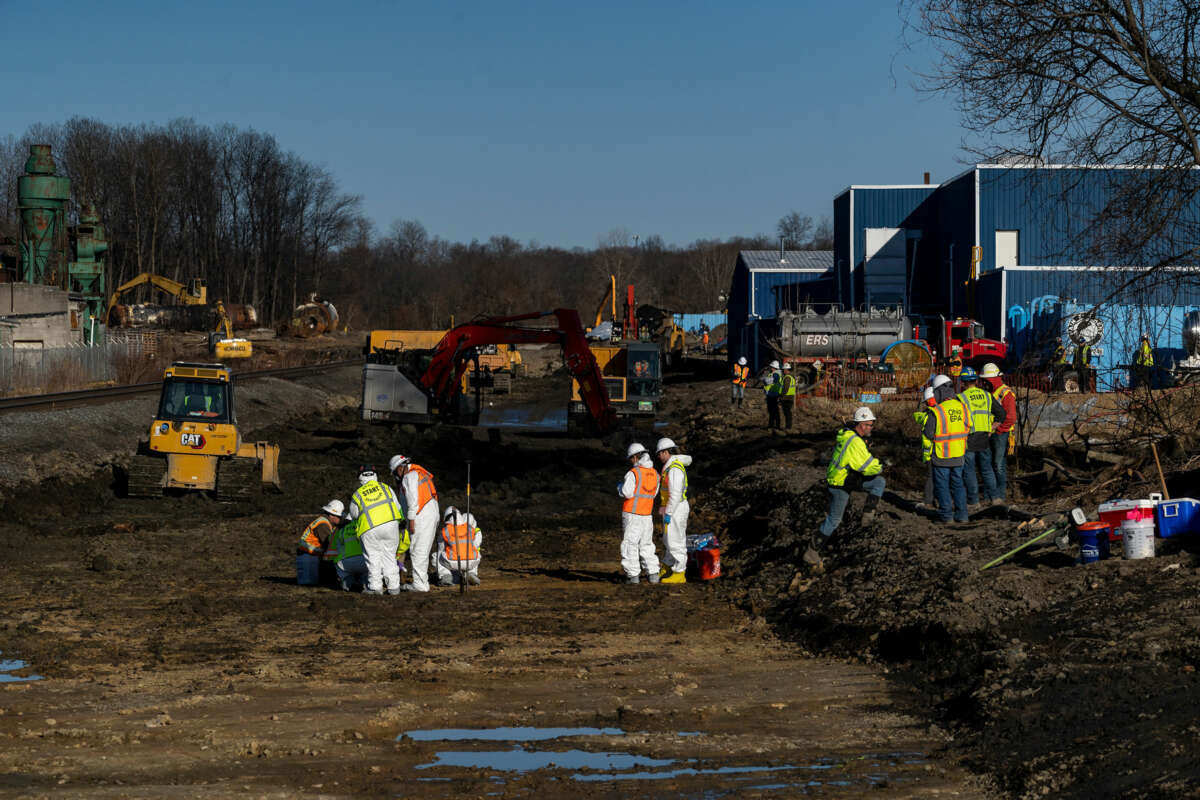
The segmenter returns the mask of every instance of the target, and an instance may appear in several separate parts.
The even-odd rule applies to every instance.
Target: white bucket
[[[1123,540],[1124,558],[1129,559],[1154,558],[1154,534],[1155,528],[1153,520],[1150,520],[1126,520],[1121,525]]]

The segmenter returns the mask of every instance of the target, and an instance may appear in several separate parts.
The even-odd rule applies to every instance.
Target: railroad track
[[[158,393],[162,385],[162,380],[151,382],[84,390],[4,398],[0,398],[0,412],[23,410],[50,410],[75,406],[99,404],[140,394]],[[234,373],[234,383],[257,379],[273,377],[281,378],[300,377],[342,367],[361,365],[361,359],[348,359],[317,364]]]

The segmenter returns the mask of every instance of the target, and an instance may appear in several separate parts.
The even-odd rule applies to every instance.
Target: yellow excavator
[[[234,338],[231,320],[221,300],[217,300],[216,311],[218,319],[216,329],[209,334],[208,345],[209,353],[215,355],[218,359],[252,357],[253,348],[251,340],[239,338]]]
[[[234,390],[231,370],[222,364],[201,364],[177,362],[165,369],[159,407],[149,430],[148,438],[141,442],[127,472],[127,497],[159,497],[167,490],[191,490],[213,492],[220,501],[237,501],[258,493],[260,485],[280,486],[278,469],[279,446],[265,442],[243,442],[234,411]]]
[[[205,280],[198,278],[192,278],[185,284],[153,273],[143,272],[115,289],[109,299],[104,320],[111,322],[113,308],[118,304],[123,295],[143,285],[149,284],[174,298],[181,305],[207,305],[207,290]]]

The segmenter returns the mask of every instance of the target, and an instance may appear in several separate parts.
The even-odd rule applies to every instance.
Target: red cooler
[[[1155,521],[1155,511],[1158,501],[1154,499],[1142,500],[1133,500],[1119,499],[1100,504],[1098,508],[1099,519],[1110,527],[1109,541],[1119,541],[1121,537],[1121,525],[1125,520],[1146,521]]]

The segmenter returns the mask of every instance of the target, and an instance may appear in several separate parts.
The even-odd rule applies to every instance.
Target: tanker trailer
[[[856,311],[831,310],[823,314],[808,307],[796,312],[783,311],[778,316],[778,350],[785,360],[792,363],[799,391],[812,388],[823,370],[828,374],[846,368],[892,372],[895,376],[893,383],[899,388],[908,388],[924,382],[932,371],[933,359],[926,345],[913,339],[913,325],[900,307]]]

